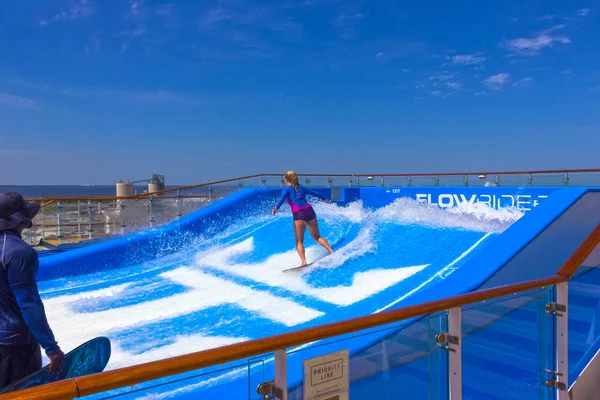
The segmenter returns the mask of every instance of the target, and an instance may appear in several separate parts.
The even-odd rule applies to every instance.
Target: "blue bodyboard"
[[[285,272],[299,270],[306,268],[314,264],[324,258],[328,256],[329,254],[308,264],[303,266],[298,266],[282,270],[282,272]],[[336,250],[342,245],[345,240],[344,236],[338,240],[332,245],[331,246],[332,249]]]
[[[33,373],[11,384],[0,390],[0,394],[16,391],[31,387],[50,383],[66,379],[78,377],[90,374],[102,372],[106,366],[110,358],[111,352],[111,347],[110,340],[105,337],[97,337],[79,346],[65,355],[62,370],[56,374],[50,374],[48,365]]]

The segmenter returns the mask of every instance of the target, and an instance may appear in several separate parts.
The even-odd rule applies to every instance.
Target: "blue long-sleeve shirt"
[[[48,355],[58,351],[59,347],[49,326],[46,316],[44,307],[39,294],[36,278],[39,266],[39,259],[36,251],[22,240],[20,236],[12,232],[0,232],[0,345],[9,346],[14,346],[30,344],[33,336]]]
[[[310,206],[306,199],[306,195],[309,194],[326,201],[326,197],[315,191],[299,184],[297,191],[294,186],[290,185],[283,188],[280,198],[276,206],[278,210],[286,200],[290,206],[293,212],[306,208]]]

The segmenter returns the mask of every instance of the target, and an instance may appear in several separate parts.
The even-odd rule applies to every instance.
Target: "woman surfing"
[[[304,236],[307,225],[313,239],[327,250],[331,254],[333,251],[326,239],[320,236],[317,217],[313,208],[306,200],[306,194],[310,194],[329,203],[329,200],[320,194],[298,183],[298,177],[296,173],[292,171],[288,171],[284,176],[286,186],[282,191],[279,201],[272,211],[272,215],[275,215],[286,199],[292,210],[296,243],[296,248],[301,259],[302,263],[300,267],[307,265],[304,244]]]

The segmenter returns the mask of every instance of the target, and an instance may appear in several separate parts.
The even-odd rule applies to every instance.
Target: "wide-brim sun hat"
[[[41,204],[26,201],[19,193],[14,192],[0,193],[0,231],[12,230],[24,222],[26,227],[30,227],[34,218],[40,210]]]

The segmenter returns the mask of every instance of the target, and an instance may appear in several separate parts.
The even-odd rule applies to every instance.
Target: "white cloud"
[[[446,85],[448,87],[455,90],[459,90],[463,87],[462,86],[460,83],[456,82],[447,82]]]
[[[48,20],[44,20],[40,21],[40,25],[48,25],[52,23],[59,22],[64,22],[89,17],[95,13],[95,7],[91,0],[79,0],[71,4],[72,5],[67,9],[60,9],[60,11]]]
[[[510,75],[506,73],[498,73],[500,74],[493,75],[484,80],[483,83],[491,89],[498,90],[502,88],[508,81]]]
[[[352,14],[343,14],[333,19],[333,26],[340,30],[340,36],[344,38],[349,38],[355,36],[355,26],[357,22],[363,19],[364,15],[360,13],[356,13]]]
[[[588,8],[577,9],[576,15],[580,17],[584,17],[590,14],[590,9]]]
[[[144,2],[146,0],[135,0],[131,2],[131,7],[130,5],[131,12],[134,17],[136,17],[140,16],[140,7]]]
[[[32,109],[37,107],[37,103],[33,100],[25,97],[0,92],[0,103],[13,107],[20,108]]]
[[[208,99],[204,96],[199,95],[192,93],[182,93],[159,88],[144,90],[134,90],[114,88],[96,87],[76,87],[64,86],[15,78],[3,80],[0,76],[0,83],[5,81],[30,91],[35,90],[44,94],[54,96],[58,95],[68,98],[95,101],[105,101],[111,104],[120,103],[130,105],[164,105],[175,104],[183,106],[193,106],[205,104]],[[24,108],[39,108],[40,104],[29,98],[9,94],[0,92],[0,104],[4,103],[12,106]],[[126,52],[128,48],[124,43],[121,48],[122,52]]]
[[[190,95],[160,89],[152,91],[140,91],[93,87],[87,88],[64,88],[59,92],[66,97],[97,100],[124,102],[128,104],[144,104],[148,105],[169,104],[192,105],[199,105],[204,103],[204,99]]]
[[[463,55],[456,55],[452,57],[447,58],[451,59],[452,63],[458,65],[467,65],[476,64],[484,62],[487,58],[482,56],[478,56],[466,54],[461,54]]]
[[[201,17],[199,21],[199,28],[202,30],[209,30],[214,28],[218,26],[219,24],[232,21],[236,16],[233,12],[227,11],[223,8],[218,7],[209,10],[203,15]]]
[[[434,90],[429,93],[435,95],[444,94],[444,96],[452,95],[457,91],[462,90],[462,84],[455,81],[456,74],[451,72],[443,71],[441,74],[428,77],[432,89]],[[426,85],[422,85],[423,88]]]
[[[559,25],[555,25],[551,28],[545,30],[540,33],[542,34],[549,34],[555,31],[560,30],[565,28],[565,25],[563,24],[557,24]]]
[[[567,44],[571,42],[568,37],[559,35],[553,35],[553,32],[564,28],[564,25],[556,25],[556,26],[541,32],[536,36],[531,38],[518,38],[509,41],[506,46],[511,52],[519,54],[530,55],[537,55],[543,48],[551,47],[556,43]]]
[[[532,85],[530,84],[534,81],[533,77],[526,77],[526,78],[518,80],[513,83],[513,86],[518,87],[527,87]]]

